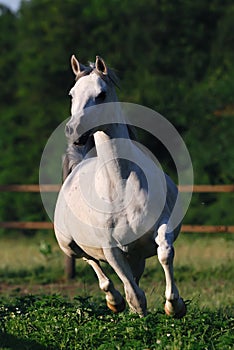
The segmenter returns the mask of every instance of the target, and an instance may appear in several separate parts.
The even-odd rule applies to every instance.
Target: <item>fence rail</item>
[[[198,232],[203,233],[201,232],[216,233],[234,233],[234,226],[224,225],[182,225],[182,227],[181,231],[184,232],[188,232],[192,233],[194,232]],[[52,230],[54,226],[52,222],[20,222],[16,221],[10,222],[11,221],[7,222],[0,222],[0,228],[10,229],[36,229],[34,230],[43,229]]]
[[[58,192],[62,186],[58,184],[45,184],[41,185],[37,184],[28,184],[20,185],[14,184],[16,185],[0,185],[0,192],[30,192],[34,193],[43,192]],[[180,192],[190,192],[192,191],[196,193],[234,193],[234,185],[209,185],[179,186]],[[225,232],[230,233],[234,233],[234,226],[220,225],[182,225],[182,232],[199,232],[220,233]],[[7,222],[0,222],[0,228],[10,229],[53,229],[53,223],[49,222],[20,222],[11,221]]]
[[[0,185],[0,192],[57,192],[61,189],[61,185],[57,184],[45,184],[41,185],[37,184],[17,185]],[[194,186],[188,185],[182,185],[178,187],[181,192],[194,192],[207,193],[211,192],[218,193],[230,193],[234,192],[234,185],[230,184],[232,185],[192,185]]]
[[[0,185],[0,192],[32,192],[36,193],[41,192],[59,192],[61,185],[50,185],[52,184],[37,185]],[[192,191],[198,193],[234,193],[234,185],[195,185],[193,186],[179,186],[179,190],[182,192],[190,192]],[[225,233],[234,233],[234,226],[218,225],[182,225],[182,232],[194,232]],[[0,228],[10,229],[53,229],[53,223],[49,222],[0,222]],[[75,277],[76,272],[75,267],[75,259],[73,258],[66,257],[65,262],[65,274],[67,279],[71,279]]]

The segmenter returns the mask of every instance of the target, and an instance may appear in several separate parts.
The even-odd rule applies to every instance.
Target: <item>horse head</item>
[[[101,113],[101,109],[95,107],[107,102],[116,102],[117,98],[115,90],[115,86],[117,85],[115,74],[107,66],[105,62],[101,57],[97,56],[95,63],[90,63],[89,66],[85,66],[79,63],[74,54],[71,58],[71,64],[72,70],[75,75],[75,84],[71,89],[69,94],[72,98],[71,103],[71,117],[66,126],[65,131],[67,138],[81,145],[86,143],[88,137],[95,132],[95,128],[88,129],[88,122],[98,124],[98,122],[93,120]]]

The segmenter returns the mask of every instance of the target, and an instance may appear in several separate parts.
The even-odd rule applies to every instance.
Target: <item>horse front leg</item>
[[[105,292],[106,296],[106,300],[108,308],[112,310],[115,314],[124,310],[126,305],[124,299],[120,293],[116,290],[112,281],[106,276],[101,267],[99,262],[95,260],[91,259],[83,258],[93,269],[98,277],[100,289]]]
[[[186,306],[183,300],[180,296],[174,280],[173,265],[174,253],[174,249],[173,244],[174,238],[173,233],[167,233],[167,226],[168,225],[164,224],[159,227],[157,236],[155,240],[158,246],[157,251],[158,258],[160,263],[163,268],[165,275],[166,285],[165,298],[166,296],[165,310],[166,314],[173,317],[178,318],[182,318],[186,313]]]
[[[114,247],[115,248],[107,248],[103,249],[106,260],[115,271],[123,283],[127,302],[128,302],[130,308],[133,312],[137,313],[141,316],[145,316],[147,312],[145,293],[139,288],[137,283],[134,277],[129,263],[124,253],[118,248]],[[141,276],[139,274],[138,278]]]

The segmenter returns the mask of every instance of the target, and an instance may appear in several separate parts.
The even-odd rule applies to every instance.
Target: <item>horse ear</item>
[[[96,56],[96,61],[95,66],[98,72],[102,73],[102,74],[106,75],[108,74],[108,70],[106,65],[104,61],[100,56]]]
[[[76,55],[72,55],[71,60],[71,66],[73,71],[76,76],[80,73],[81,69],[80,70],[80,65],[78,61],[75,56]]]
[[[71,66],[73,71],[76,76],[77,76],[87,68],[84,65],[80,64],[78,60],[76,59],[75,55],[72,55],[71,60]]]

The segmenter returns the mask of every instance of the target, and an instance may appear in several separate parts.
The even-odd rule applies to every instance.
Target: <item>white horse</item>
[[[99,262],[103,261],[108,263],[115,271],[124,284],[125,296],[131,310],[142,316],[147,314],[146,298],[144,292],[139,287],[139,282],[144,270],[146,258],[157,255],[165,273],[166,285],[165,298],[165,313],[180,319],[186,314],[186,306],[175,284],[173,274],[174,242],[180,232],[180,224],[175,228],[170,227],[170,217],[178,195],[177,188],[170,178],[157,168],[151,158],[139,148],[134,139],[134,129],[128,126],[117,99],[115,90],[116,80],[114,73],[106,65],[103,59],[97,56],[95,64],[91,64],[87,67],[80,64],[73,54],[71,60],[72,69],[76,77],[76,82],[70,92],[72,97],[71,112],[71,117],[66,126],[66,135],[68,139],[68,148],[64,164],[64,182],[57,201],[54,220],[55,232],[60,248],[70,257],[82,258],[92,266],[98,278],[101,290],[105,292],[107,305],[112,311],[117,312],[124,310],[125,304],[124,298],[115,288],[112,282],[105,274]],[[123,154],[126,148],[129,156],[127,160]]]

